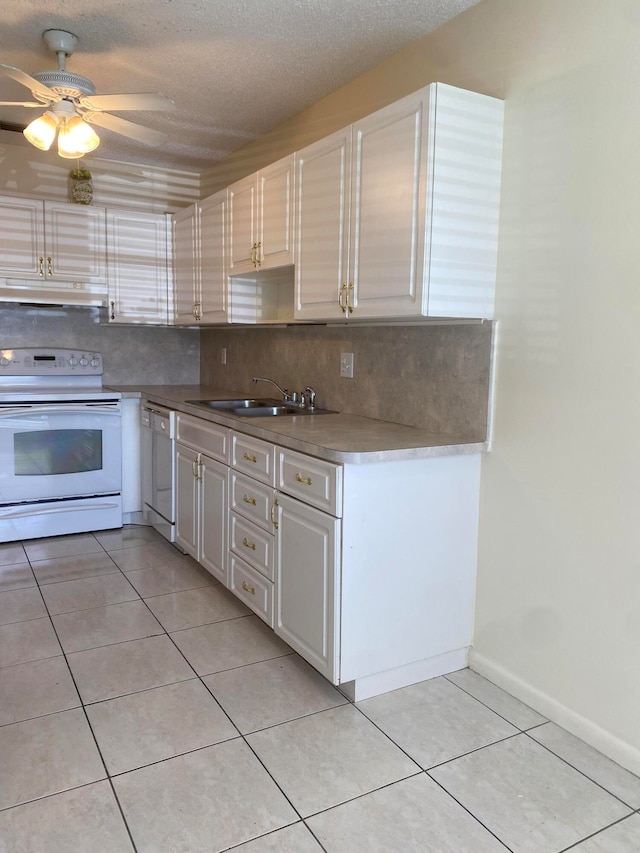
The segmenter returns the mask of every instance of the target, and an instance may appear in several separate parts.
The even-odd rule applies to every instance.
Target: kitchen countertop
[[[479,453],[487,450],[486,442],[469,442],[458,436],[434,433],[427,430],[380,420],[342,413],[261,418],[236,416],[187,404],[186,400],[201,400],[217,398],[243,398],[252,394],[242,391],[236,394],[203,385],[155,385],[127,386],[111,385],[126,398],[140,398],[238,430],[243,433],[336,463],[361,463],[424,458],[438,456]]]

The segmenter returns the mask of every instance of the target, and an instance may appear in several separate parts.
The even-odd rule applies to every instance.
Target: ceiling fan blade
[[[5,106],[28,107],[35,107],[44,108],[46,105],[41,102],[26,102],[0,101],[0,106]]]
[[[129,110],[152,111],[169,111],[175,108],[175,103],[164,95],[147,93],[148,94],[114,94],[90,96],[80,99],[80,105],[90,110],[123,111]]]
[[[31,76],[18,68],[0,63],[0,67],[6,75],[27,88],[36,96],[40,96],[46,101],[56,101],[60,100],[60,96]]]
[[[112,115],[100,112],[88,112],[82,117],[88,122],[100,126],[148,145],[161,145],[167,138],[165,134]]]

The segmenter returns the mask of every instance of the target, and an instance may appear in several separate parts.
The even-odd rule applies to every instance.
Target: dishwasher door
[[[141,413],[142,439],[142,465],[144,514],[146,521],[170,542],[175,542],[175,500],[174,489],[175,475],[174,446],[175,424],[175,412],[161,407],[143,405]]]

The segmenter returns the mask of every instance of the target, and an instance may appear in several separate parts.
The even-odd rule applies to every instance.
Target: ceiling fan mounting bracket
[[[62,53],[66,56],[72,55],[79,41],[78,37],[67,31],[54,29],[44,30],[42,36],[45,43],[50,50],[58,54]]]

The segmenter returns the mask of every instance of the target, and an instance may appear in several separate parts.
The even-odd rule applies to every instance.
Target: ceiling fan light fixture
[[[43,115],[34,120],[24,129],[23,134],[30,143],[39,149],[45,151],[49,150],[55,138],[60,118],[51,111],[46,111]]]
[[[87,123],[77,114],[62,123],[58,136],[58,155],[67,159],[76,159],[96,149],[100,143],[99,137]]]

